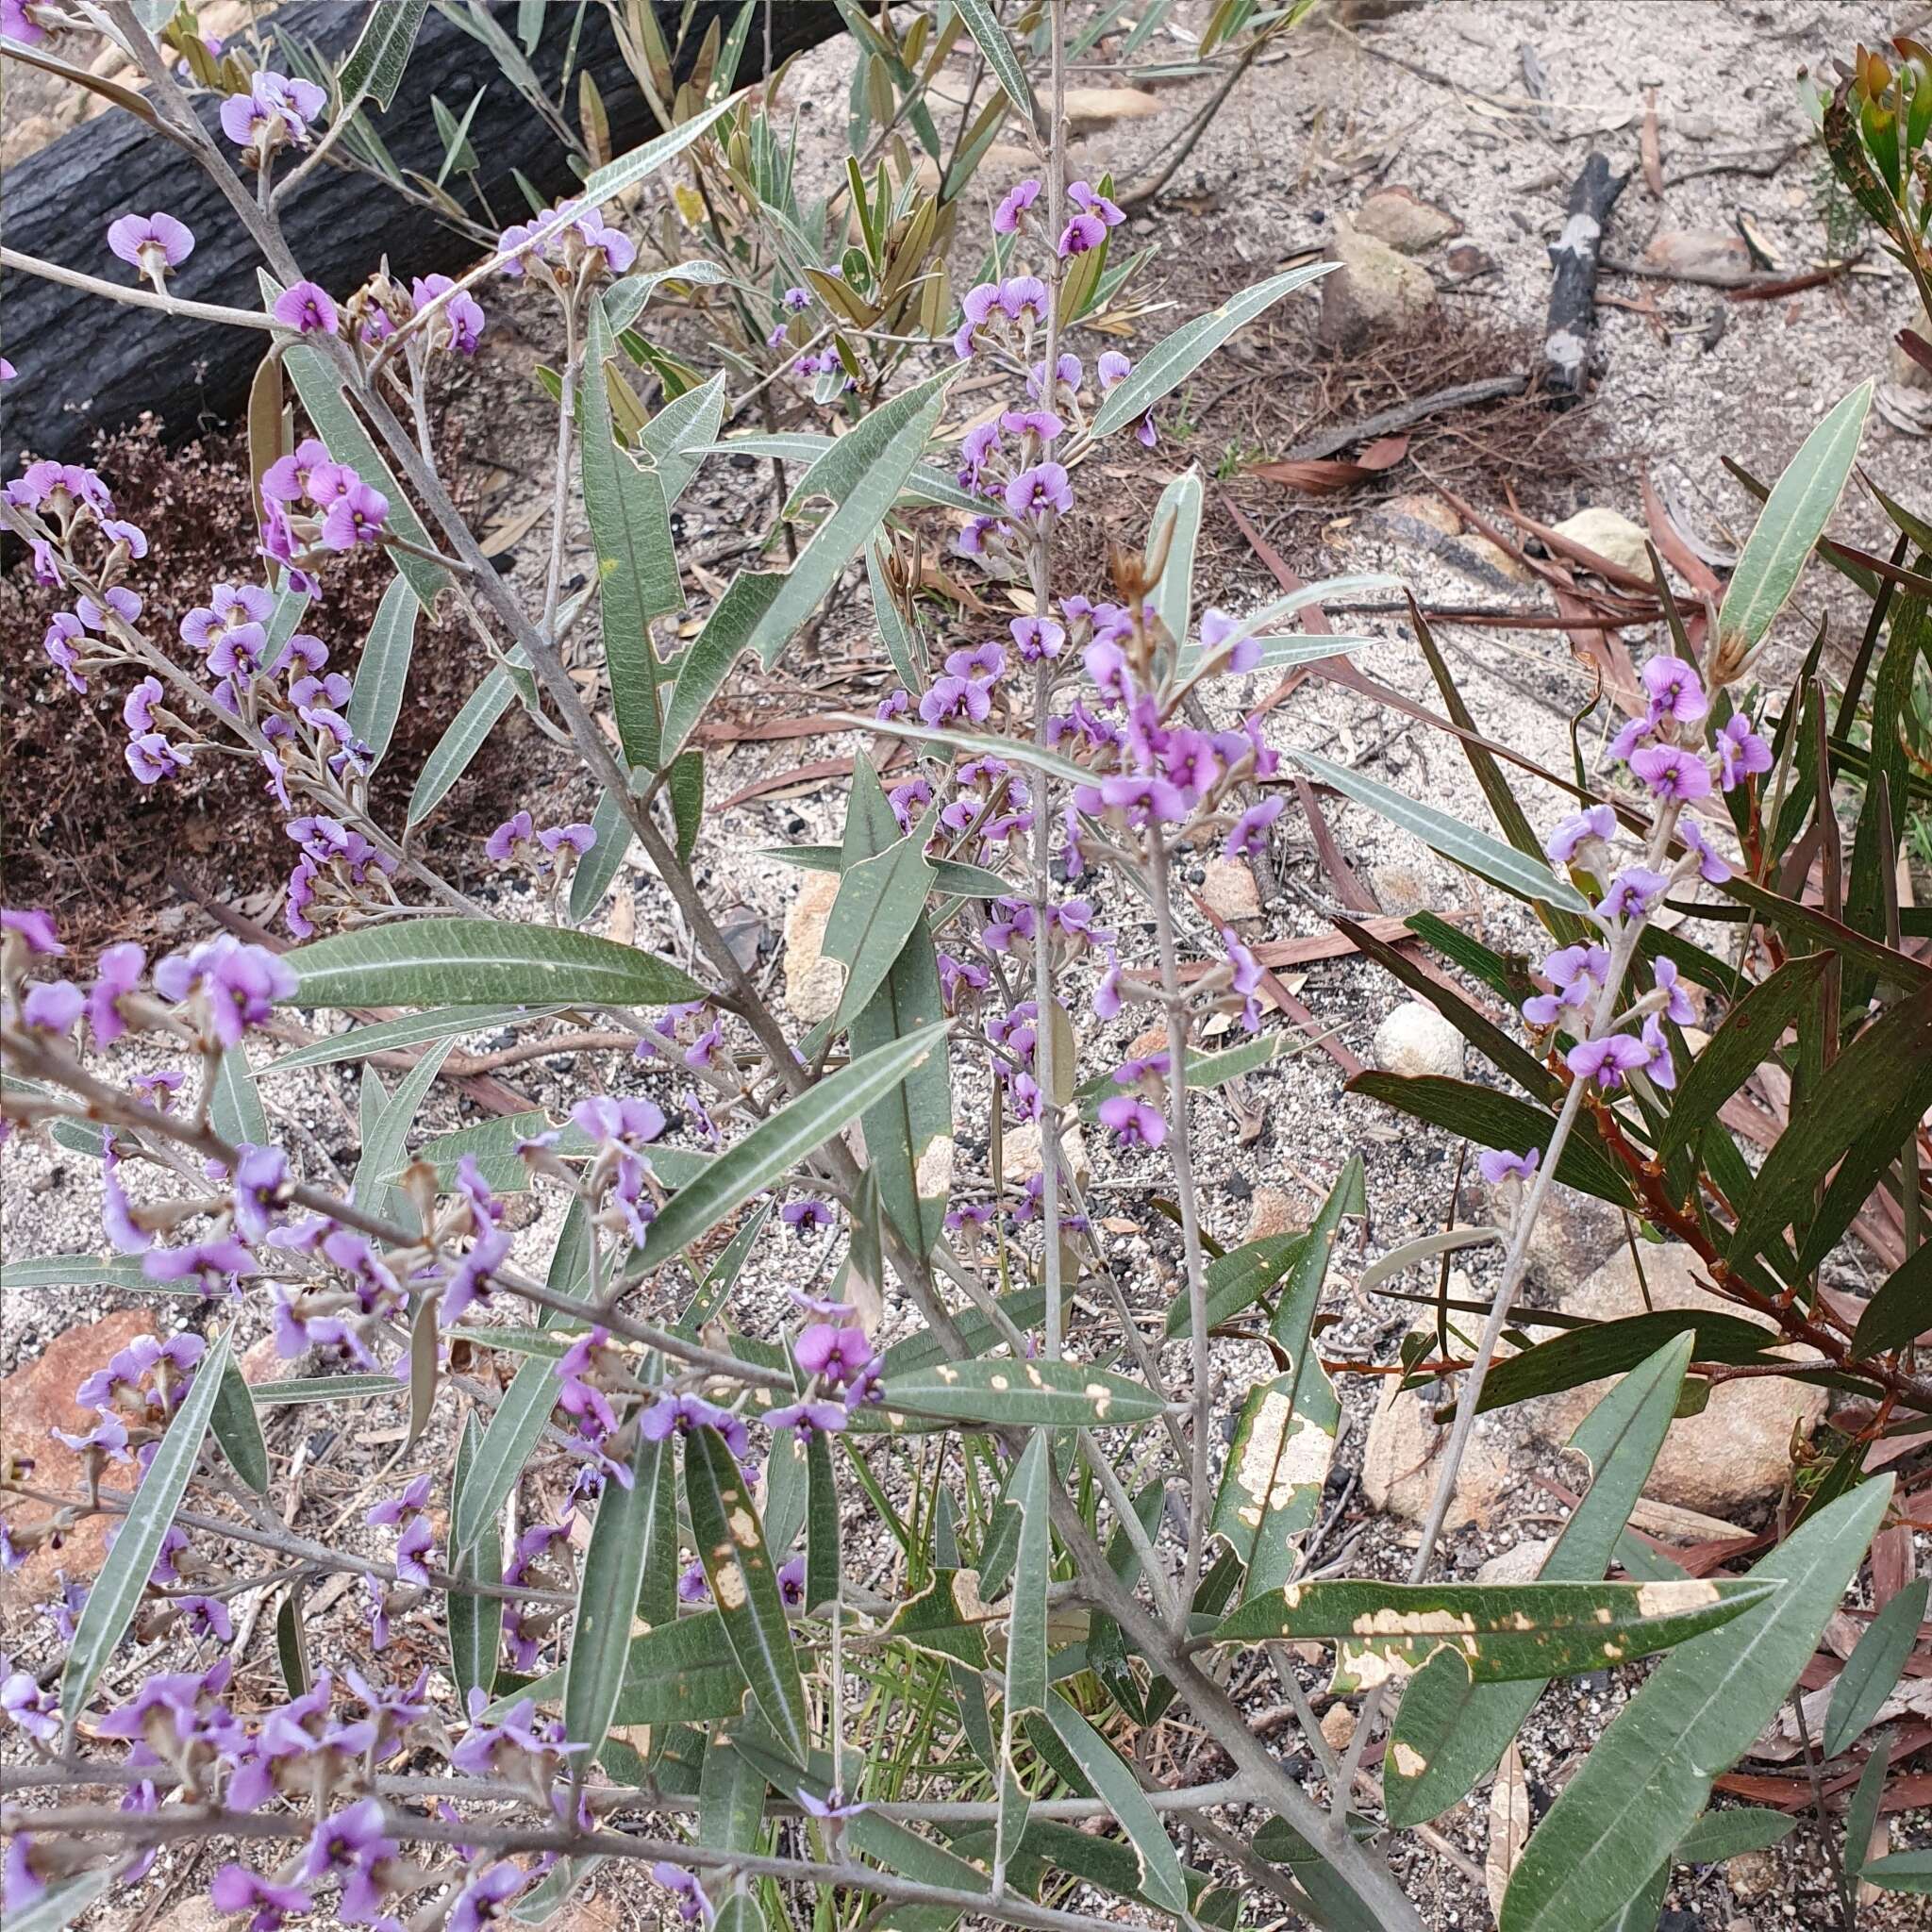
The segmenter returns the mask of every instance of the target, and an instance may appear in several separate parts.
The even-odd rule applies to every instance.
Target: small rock
[[[1620,513],[1605,508],[1591,506],[1553,526],[1557,534],[1591,551],[1608,562],[1647,576],[1650,569],[1646,547],[1646,532]]]
[[[1517,1543],[1514,1547],[1488,1559],[1477,1568],[1474,1581],[1479,1584],[1510,1585],[1529,1583],[1536,1579],[1554,1544],[1554,1539],[1530,1539]]]
[[[1159,113],[1161,105],[1155,94],[1134,88],[1073,87],[1066,90],[1064,99],[1066,116],[1072,132],[1076,135],[1121,123],[1146,119]]]
[[[1362,1463],[1362,1491],[1373,1507],[1413,1524],[1427,1517],[1440,1474],[1438,1459],[1450,1436],[1449,1428],[1436,1424],[1433,1413],[1450,1398],[1441,1382],[1399,1391],[1397,1376],[1390,1375],[1385,1381],[1367,1432]],[[1445,1526],[1451,1532],[1469,1524],[1487,1525],[1510,1482],[1509,1460],[1500,1420],[1479,1421],[1460,1467]],[[1460,1296],[1472,1292],[1464,1276],[1452,1274],[1453,1291]],[[1434,1320],[1425,1313],[1415,1327],[1433,1338]]]
[[[1463,545],[1478,562],[1505,578],[1517,583],[1534,582],[1534,573],[1516,557],[1481,533],[1473,533],[1462,540]]]
[[[1464,242],[1452,247],[1446,254],[1445,262],[1451,274],[1463,278],[1470,278],[1487,272],[1494,265],[1491,258],[1482,249],[1472,243]]]
[[[1376,331],[1400,327],[1426,314],[1436,302],[1435,285],[1427,271],[1372,235],[1361,233],[1346,221],[1336,222],[1329,256],[1341,266],[1323,278],[1319,334],[1324,345],[1344,351],[1357,347]]]
[[[1779,1874],[1776,1860],[1765,1850],[1754,1850],[1740,1854],[1725,1861],[1724,1871],[1727,1884],[1740,1902],[1749,1904],[1768,1895],[1779,1886]]]
[[[1023,1122],[1006,1131],[1002,1145],[1003,1170],[1008,1184],[1022,1183],[1042,1171],[1041,1130],[1038,1122]],[[1076,1176],[1087,1173],[1089,1164],[1081,1129],[1076,1125],[1063,1128],[1060,1139],[1062,1156]]]
[[[1430,881],[1411,866],[1399,863],[1381,863],[1371,867],[1370,881],[1375,899],[1389,916],[1403,918],[1430,906],[1435,895]]]
[[[1659,1501],[1725,1518],[1778,1490],[1786,1476],[1792,1433],[1807,1440],[1825,1412],[1825,1391],[1779,1377],[1752,1377],[1717,1386],[1703,1412],[1673,1422],[1644,1492]],[[1683,1244],[1641,1246],[1642,1286],[1630,1249],[1624,1247],[1561,1298],[1564,1310],[1605,1322],[1645,1312],[1644,1286],[1652,1307],[1660,1309],[1713,1309],[1745,1321],[1756,1318],[1698,1284],[1702,1262]],[[1553,1443],[1564,1441],[1610,1384],[1598,1382],[1543,1399],[1531,1407],[1533,1426]]]
[[[278,1353],[274,1336],[265,1336],[250,1346],[240,1358],[239,1366],[244,1382],[251,1388],[300,1374],[300,1364],[287,1361]]]
[[[1431,1006],[1413,1000],[1395,1008],[1377,1027],[1372,1047],[1374,1063],[1381,1070],[1407,1076],[1433,1074],[1455,1078],[1462,1076],[1465,1062],[1464,1042],[1457,1029]]]
[[[1456,510],[1440,496],[1417,492],[1395,496],[1381,507],[1378,515],[1391,520],[1405,519],[1425,525],[1450,537],[1459,536],[1462,528],[1461,519]]]
[[[1354,218],[1356,228],[1404,254],[1418,254],[1462,232],[1462,223],[1447,210],[1421,197],[1407,186],[1396,185],[1381,188],[1365,199]]]
[[[1653,239],[1642,258],[1645,265],[1715,286],[1738,286],[1749,281],[1755,270],[1750,252],[1741,236],[1723,230],[1678,230],[1661,232]]]
[[[1259,918],[1262,910],[1252,870],[1244,860],[1217,858],[1208,861],[1201,895],[1215,918],[1226,924]]]
[[[1323,1737],[1332,1750],[1339,1755],[1346,1752],[1353,1741],[1357,1727],[1356,1714],[1347,1704],[1337,1702],[1322,1717],[1319,1726]]]
[[[809,1024],[826,1019],[836,1010],[846,980],[844,964],[824,956],[822,951],[827,922],[841,884],[838,874],[806,873],[800,890],[787,910],[784,930],[785,1003],[794,1017]]]
[[[1253,1195],[1248,1224],[1242,1239],[1244,1242],[1301,1231],[1307,1226],[1309,1219],[1307,1203],[1304,1197],[1274,1187],[1257,1189]]]
[[[1932,372],[1911,356],[1894,341],[1888,351],[1887,378],[1896,388],[1920,391],[1932,390]]]
[[[117,1310],[93,1323],[66,1329],[56,1335],[44,1352],[0,1381],[0,1461],[19,1457],[34,1460],[34,1487],[52,1492],[80,1494],[87,1489],[82,1457],[51,1436],[55,1428],[84,1435],[99,1418],[73,1399],[77,1384],[139,1338],[159,1336],[152,1311],[137,1308]],[[8,1606],[41,1599],[50,1592],[57,1570],[77,1580],[92,1580],[104,1560],[114,1518],[92,1515],[80,1521],[57,1551],[42,1545],[19,1568],[0,1576],[0,1602]],[[47,1506],[8,1498],[0,1509],[10,1526],[23,1527],[46,1521],[54,1513]]]
[[[1548,1196],[1533,1230],[1526,1257],[1526,1272],[1530,1284],[1551,1297],[1566,1295],[1621,1248],[1627,1239],[1623,1218],[1613,1207],[1568,1188],[1557,1188]],[[1477,1178],[1474,1181],[1477,1209],[1474,1220],[1506,1225],[1507,1208],[1498,1192]]]
[[[158,1919],[152,1922],[152,1932],[226,1932],[235,1923],[232,1915],[217,1912],[205,1892],[189,1896],[172,1907]]]

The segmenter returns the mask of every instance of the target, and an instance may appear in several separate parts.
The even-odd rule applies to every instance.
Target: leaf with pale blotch
[[[700,1426],[685,1438],[684,1474],[691,1533],[731,1650],[766,1722],[795,1762],[804,1759],[808,1747],[809,1716],[776,1576],[755,1504],[731,1452],[716,1430]]]
[[[1507,1749],[1491,1786],[1488,1808],[1488,1841],[1484,1868],[1485,1884],[1493,1912],[1500,1914],[1508,1881],[1525,1848],[1531,1823],[1531,1808],[1527,1784],[1519,1748],[1513,1740]]]
[[[937,1572],[925,1589],[900,1604],[880,1635],[902,1639],[918,1649],[948,1658],[975,1670],[985,1670],[988,1660],[986,1630],[993,1613],[988,1611],[979,1597],[977,1572],[971,1570],[943,1569]]]
[[[1326,1416],[1310,1413],[1308,1405],[1296,1403],[1296,1374],[1280,1374],[1250,1391],[1242,1407],[1209,1526],[1242,1560],[1252,1591],[1278,1586],[1292,1570],[1295,1557],[1294,1541],[1312,1524],[1334,1453],[1337,1423],[1331,1384]]]
[[[675,965],[645,952],[565,928],[461,917],[434,916],[345,933],[296,948],[284,958],[298,978],[290,1004],[323,1007],[420,1006],[465,1001],[508,1000],[596,1006],[659,1006],[702,997],[704,990]]]
[[[69,1744],[100,1674],[126,1629],[142,1594],[197,1460],[231,1357],[231,1330],[209,1347],[141,1479],[120,1532],[86,1600],[63,1668],[59,1699],[64,1723],[63,1741]]]
[[[1645,1886],[1704,1807],[1715,1777],[1740,1757],[1789,1694],[1891,1501],[1894,1483],[1889,1474],[1873,1478],[1812,1515],[1754,1567],[1772,1591],[1728,1627],[1709,1632],[1669,1656],[1603,1733],[1541,1824],[1511,1882],[1501,1919],[1502,1932],[1559,1932],[1600,1922]]]
[[[1474,1682],[1581,1674],[1673,1647],[1761,1605],[1772,1592],[1765,1583],[1686,1580],[1646,1584],[1405,1585],[1357,1581],[1291,1584],[1245,1603],[1212,1632],[1214,1644],[1280,1640],[1332,1641],[1340,1656],[1333,1689],[1341,1695],[1415,1672],[1438,1653],[1461,1658]]]
[[[922,1420],[995,1427],[1071,1426],[1083,1427],[1129,1424],[1158,1417],[1166,1407],[1163,1396],[1117,1374],[1064,1360],[1016,1361],[960,1360],[888,1377],[882,1405],[890,1415],[914,1426]]]

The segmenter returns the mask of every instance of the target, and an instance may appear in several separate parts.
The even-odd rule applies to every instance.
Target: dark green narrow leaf
[[[357,667],[346,716],[352,734],[369,745],[372,754],[371,772],[380,763],[390,744],[407,688],[421,602],[408,579],[399,575],[391,581],[379,605]]]
[[[839,1591],[841,1575],[841,1508],[830,1440],[824,1432],[814,1431],[807,1450],[808,1506],[807,1516],[807,1568],[805,1607],[809,1612],[834,1600]]]
[[[62,1672],[59,1702],[63,1719],[63,1743],[68,1747],[101,1673],[128,1626],[199,1457],[205,1435],[231,1359],[231,1332],[225,1332],[204,1357],[187,1394],[174,1415],[141,1481],[122,1527],[81,1611]]]
[[[671,761],[667,775],[666,788],[672,806],[675,836],[675,849],[680,864],[689,865],[703,824],[706,767],[701,754],[693,750],[682,751]]]
[[[1775,1586],[1772,1595],[1725,1627],[1692,1641],[1668,1656],[1605,1731],[1533,1836],[1509,1885],[1501,1917],[1501,1932],[1565,1932],[1615,1911],[1644,1886],[1703,1809],[1714,1779],[1745,1751],[1790,1690],[1892,1498],[1890,1475],[1873,1479],[1804,1523],[1753,1570]]]
[[[1391,1823],[1403,1828],[1434,1818],[1463,1798],[1498,1762],[1544,1689],[1544,1680],[1477,1687],[1458,1660],[1446,1657],[1429,1661],[1405,1687],[1383,1767],[1385,1807]],[[1691,1338],[1686,1334],[1660,1348],[1613,1387],[1576,1428],[1569,1446],[1587,1457],[1592,1471],[1591,1486],[1541,1568],[1541,1582],[1592,1582],[1602,1578],[1674,1415],[1685,1372],[1691,1357]]]
[[[1011,1607],[1008,1620],[1006,1685],[1007,1717],[1015,1723],[1023,1712],[1046,1708],[1048,1589],[1051,1557],[1049,1436],[1044,1429],[1031,1433],[1008,1491],[1020,1521]]]
[[[734,1747],[730,1733],[722,1726],[712,1735],[701,1763],[697,1829],[697,1843],[713,1849],[757,1852],[762,1840],[766,1779],[748,1756]]]
[[[1893,1272],[1866,1304],[1852,1339],[1852,1354],[1859,1361],[1905,1346],[1932,1326],[1932,1241],[1924,1242]]]
[[[503,1618],[503,1599],[453,1589],[447,1598],[448,1634],[453,1675],[461,1698],[474,1687],[491,1692],[497,1670]],[[502,1582],[502,1535],[493,1515],[484,1517],[473,1541],[461,1544],[451,1539],[450,1570],[454,1581],[494,1587]],[[467,1416],[458,1446],[452,1484],[452,1520],[462,1514],[465,1486],[476,1458],[481,1435],[474,1413]]]
[[[961,1361],[887,1376],[882,1407],[891,1414],[991,1426],[1091,1427],[1126,1424],[1149,1420],[1162,1413],[1166,1401],[1142,1384],[1078,1363],[1056,1360],[1018,1361],[996,1359]]]
[[[1482,1413],[1538,1396],[1575,1388],[1607,1375],[1633,1370],[1677,1334],[1693,1334],[1695,1358],[1732,1364],[1761,1361],[1777,1342],[1777,1334],[1756,1322],[1708,1309],[1659,1310],[1647,1314],[1571,1329],[1495,1364],[1486,1381],[1478,1406]]]
[[[210,1418],[211,1429],[232,1469],[258,1497],[267,1494],[270,1483],[270,1461],[252,1393],[238,1365],[230,1361],[224,1372]]]
[[[1189,1892],[1182,1866],[1157,1811],[1148,1801],[1133,1772],[1061,1692],[1055,1691],[1045,1699],[1045,1711],[1054,1730],[1127,1837],[1140,1869],[1137,1890],[1168,1911],[1184,1917],[1189,1911]]]
[[[1707,1864],[1721,1862],[1742,1852],[1764,1849],[1782,1841],[1795,1827],[1797,1821],[1789,1815],[1758,1807],[1707,1812],[1690,1827],[1674,1849],[1673,1862],[1686,1864]]]
[[[1678,1091],[1657,1154],[1662,1161],[1714,1120],[1722,1106],[1774,1052],[1776,1043],[1813,995],[1828,956],[1820,952],[1791,958],[1736,1004],[1693,1062]]]
[[[776,1577],[755,1506],[728,1447],[715,1430],[699,1426],[686,1437],[685,1481],[691,1531],[730,1647],[767,1723],[795,1763],[804,1761],[808,1746],[808,1716],[804,1691]]]
[[[311,1678],[305,1624],[302,1613],[303,1584],[299,1579],[289,1587],[278,1607],[275,1624],[275,1642],[278,1664],[291,1699],[298,1699],[307,1693]]]
[[[1212,1329],[1233,1320],[1272,1290],[1283,1276],[1307,1240],[1306,1232],[1286,1232],[1279,1235],[1258,1237],[1214,1258],[1207,1269],[1208,1324]],[[1186,1333],[1190,1319],[1186,1296],[1175,1296],[1165,1318],[1165,1333],[1170,1340]]]
[[[1916,1642],[1919,1625],[1924,1617],[1932,1583],[1921,1577],[1902,1590],[1870,1624],[1834,1685],[1823,1735],[1823,1755],[1829,1759],[1843,1751],[1869,1726],[1897,1682]]]
[[[466,770],[499,720],[516,699],[516,685],[504,670],[492,670],[473,691],[432,751],[418,778],[407,808],[406,825],[412,827],[427,818]]]
[[[625,1676],[646,1554],[654,1542],[662,1548],[663,1529],[655,1520],[666,1495],[661,1472],[673,1454],[669,1439],[650,1440],[640,1435],[631,1464],[633,1481],[628,1489],[612,1477],[603,1485],[586,1555],[565,1674],[563,1710],[566,1737],[590,1748],[572,1759],[574,1776],[580,1779],[602,1746],[612,1722]]]

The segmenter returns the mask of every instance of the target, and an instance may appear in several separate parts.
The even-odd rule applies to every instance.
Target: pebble
[[[1375,1066],[1384,1071],[1407,1076],[1436,1075],[1459,1078],[1464,1071],[1465,1057],[1463,1037],[1435,1008],[1418,1000],[1396,1007],[1383,1021],[1374,1036],[1372,1051]]]

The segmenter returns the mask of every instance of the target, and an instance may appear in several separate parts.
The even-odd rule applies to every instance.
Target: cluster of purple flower
[[[390,508],[387,497],[366,483],[353,467],[333,462],[323,444],[311,437],[268,467],[261,481],[265,556],[288,568],[292,589],[312,595],[320,588],[307,568],[317,552],[345,552],[382,541]]]
[[[243,164],[257,168],[272,167],[275,155],[284,147],[308,147],[312,125],[327,106],[327,93],[316,83],[261,69],[251,75],[247,91],[226,96],[220,110],[220,122],[225,137],[241,150]]]
[[[536,828],[530,810],[521,809],[494,828],[485,841],[486,856],[500,865],[533,864],[539,873],[566,876],[578,858],[588,854],[596,840],[593,826],[587,823],[575,823],[553,828]]]
[[[510,277],[540,276],[560,292],[601,276],[621,276],[636,263],[637,245],[621,230],[608,224],[599,208],[566,200],[527,222],[505,228],[496,245],[503,274]]]

